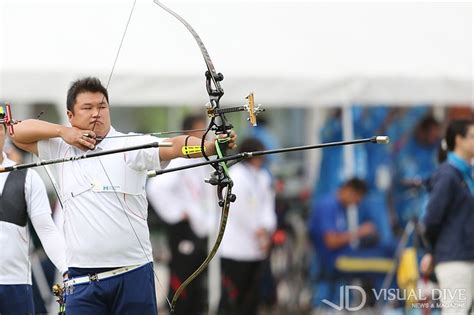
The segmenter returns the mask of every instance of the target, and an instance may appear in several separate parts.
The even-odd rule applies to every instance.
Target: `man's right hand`
[[[370,222],[366,222],[362,224],[361,224],[358,230],[357,231],[357,237],[360,238],[377,235],[377,230],[374,224]]]
[[[74,127],[66,127],[61,129],[60,135],[63,140],[67,143],[80,149],[84,151],[91,150],[95,149],[96,139],[95,141],[96,135],[92,130],[84,130]]]

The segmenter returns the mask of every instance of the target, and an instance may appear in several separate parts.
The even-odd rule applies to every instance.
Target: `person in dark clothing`
[[[170,274],[168,297],[171,300],[179,287],[201,264],[207,256],[208,242],[208,234],[217,229],[213,227],[215,219],[215,193],[212,186],[204,184],[202,179],[208,176],[211,171],[210,167],[201,167],[173,173],[165,174],[159,177],[152,178],[147,182],[148,199],[150,204],[157,213],[167,224],[167,234],[171,257],[169,264]],[[183,292],[174,312],[175,315],[199,315],[207,313],[208,305],[207,271],[205,271],[190,283]],[[206,117],[201,115],[188,115],[183,120],[181,129],[186,130],[186,135],[202,138],[207,124]],[[182,159],[173,160],[168,167],[175,167],[189,165],[197,162],[193,159]]]
[[[234,183],[234,193],[239,197],[233,205],[232,212],[228,219],[226,231],[219,250],[221,269],[221,293],[217,315],[257,315],[260,303],[259,288],[261,284],[263,274],[262,272],[271,249],[271,238],[276,226],[275,201],[275,195],[270,174],[264,168],[264,157],[253,157],[233,166],[230,170],[230,175]],[[257,138],[247,138],[239,145],[239,152],[264,151],[265,147]]]
[[[443,314],[467,314],[472,305],[474,290],[474,183],[472,173],[472,162],[474,158],[474,120],[458,120],[452,122],[447,129],[445,139],[448,153],[446,161],[441,164],[431,178],[428,184],[430,195],[424,219],[426,238],[430,246],[429,253],[424,256],[421,262],[421,271],[427,274],[434,270],[439,282],[440,288],[450,294],[441,294],[441,305],[443,309]]]

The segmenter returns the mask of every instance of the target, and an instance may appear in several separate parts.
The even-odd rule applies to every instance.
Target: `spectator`
[[[395,230],[399,233],[403,230],[410,219],[417,218],[421,216],[424,205],[427,199],[427,194],[423,187],[423,182],[428,179],[435,169],[437,164],[437,150],[439,145],[441,128],[439,123],[433,116],[429,115],[419,121],[414,130],[413,135],[394,157],[394,170],[392,187],[393,195],[392,199],[395,216]]]
[[[457,120],[450,123],[447,129],[445,139],[448,152],[447,160],[440,165],[429,181],[429,199],[424,220],[426,237],[430,245],[430,252],[423,257],[420,268],[423,273],[431,273],[433,266],[441,289],[448,294],[441,294],[441,300],[443,307],[442,314],[467,314],[472,307],[474,288],[474,184],[472,172],[472,164],[474,157],[474,120]]]
[[[152,207],[168,225],[168,240],[171,252],[171,259],[169,263],[170,273],[169,289],[168,294],[170,300],[180,286],[193,271],[197,269],[207,256],[207,237],[215,215],[211,211],[216,203],[214,199],[215,192],[212,186],[206,184],[203,179],[207,177],[212,170],[208,167],[200,167],[172,173],[164,174],[149,180],[147,184],[148,199]],[[199,315],[205,313],[207,296],[206,283],[206,273],[203,272],[189,284],[182,294],[175,310],[175,314]],[[184,118],[182,126],[183,130],[206,129],[206,118],[198,115],[191,115]],[[188,159],[181,158],[171,161],[169,167],[177,167],[197,163],[198,159]],[[193,131],[186,134],[199,138],[203,137],[205,131]]]
[[[230,175],[234,182],[234,192],[238,197],[233,206],[229,217],[225,234],[222,241],[220,250],[221,258],[221,297],[218,314],[223,315],[238,315],[242,314],[251,315],[257,314],[261,274],[265,259],[267,259],[271,243],[271,236],[276,226],[275,199],[270,176],[267,171],[263,169],[264,157],[254,157],[234,166],[230,170]],[[258,139],[248,138],[239,147],[240,152],[263,150],[264,146]]]
[[[324,285],[324,289],[314,302],[317,306],[324,297],[334,301],[334,289],[340,290],[335,287],[337,281],[353,274],[370,272],[383,273],[388,271],[392,266],[392,261],[385,258],[391,257],[392,249],[380,246],[378,239],[379,234],[374,223],[364,218],[363,212],[360,212],[359,223],[356,230],[350,232],[347,213],[349,206],[360,204],[367,190],[366,183],[360,179],[352,178],[344,183],[336,192],[327,195],[316,201],[310,218],[309,227],[310,238],[315,248],[319,267],[318,279]],[[360,246],[350,246],[353,242],[358,242]]]

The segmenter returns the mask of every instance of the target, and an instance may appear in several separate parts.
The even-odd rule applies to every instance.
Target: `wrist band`
[[[203,152],[202,151],[201,146],[183,146],[182,149],[182,153],[188,157],[188,158],[192,158],[188,155],[192,154],[195,154]],[[204,151],[206,151],[206,148],[204,148]]]
[[[183,148],[182,149],[182,153],[186,155],[188,157],[186,158],[191,158],[188,151],[187,150],[188,145],[187,147],[188,139],[192,136],[188,135],[185,139],[185,144]]]

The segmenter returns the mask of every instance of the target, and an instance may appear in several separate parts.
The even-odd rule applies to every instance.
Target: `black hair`
[[[240,153],[245,152],[260,151],[265,149],[265,147],[261,141],[256,138],[247,138],[242,141],[242,142],[238,147],[238,152]]]
[[[342,186],[343,187],[351,188],[352,189],[364,195],[365,195],[368,189],[367,184],[365,181],[359,178],[354,177],[346,181]]]
[[[456,142],[456,136],[466,137],[469,127],[474,125],[474,120],[470,119],[463,119],[461,120],[455,120],[450,123],[447,128],[445,138],[447,151],[452,151],[454,150],[456,145],[455,140]]]
[[[206,122],[206,116],[202,114],[192,114],[185,116],[185,117],[182,122],[182,130],[189,130],[194,129],[195,122],[196,123],[201,121]]]
[[[433,114],[428,114],[418,121],[415,128],[415,133],[425,133],[433,128],[439,127],[440,126],[440,122],[434,118]]]
[[[107,89],[103,86],[98,78],[92,77],[87,77],[74,81],[68,91],[67,96],[67,100],[66,104],[69,111],[73,112],[76,101],[77,96],[81,93],[88,92],[93,92],[91,93],[99,92],[103,94],[108,104],[109,102],[108,93]]]
[[[421,129],[428,129],[432,127],[436,127],[440,125],[439,121],[436,119],[435,119],[433,115],[430,114],[425,116],[418,122],[417,127]]]

